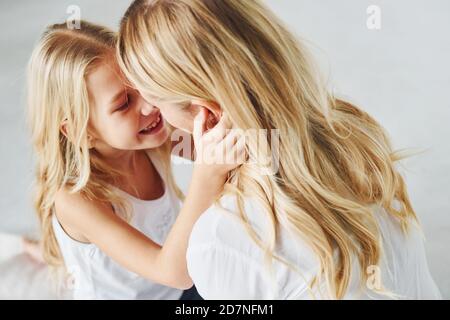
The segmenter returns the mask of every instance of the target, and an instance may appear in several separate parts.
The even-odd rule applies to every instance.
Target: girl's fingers
[[[239,138],[234,147],[236,151],[235,150],[237,157],[236,157],[238,165],[239,164],[243,164],[246,160],[247,157],[246,140],[245,136],[243,136]]]
[[[231,129],[233,130],[229,130],[228,133],[224,139],[226,148],[231,149],[237,142],[240,138],[244,136],[244,134],[243,130],[235,129]]]
[[[207,112],[203,107],[194,119],[194,123],[193,134],[194,142],[199,142],[202,137],[204,133],[206,130],[206,121],[207,115],[206,117]]]
[[[227,130],[220,127],[216,127],[209,132],[209,133],[212,138],[211,137],[211,141],[218,143],[225,139],[225,138],[227,134]]]
[[[207,132],[207,136],[208,134],[210,138],[211,136],[211,141],[218,142],[220,142],[226,136],[227,132],[231,127],[231,124],[226,114],[223,114],[221,118],[214,128],[213,128]]]
[[[202,109],[195,119],[194,124],[193,137],[200,150],[204,148],[212,152],[203,155],[202,159],[207,156],[207,164],[224,165],[229,171],[245,162],[247,152],[246,151],[246,139],[244,131],[239,129],[232,129],[232,125],[230,120],[226,114],[223,114],[220,120],[212,129],[208,130],[207,125],[207,118],[209,114],[208,109]]]
[[[232,125],[230,120],[227,114],[225,113],[223,113],[221,117],[221,118],[216,126],[216,128],[219,128],[224,130],[229,129],[231,129]]]
[[[247,155],[246,148],[244,147],[242,148],[238,148],[237,151],[236,163],[239,165],[243,164],[245,163],[247,159]]]
[[[246,142],[245,135],[238,131],[233,131],[234,133],[228,135],[226,139],[224,139],[223,144],[223,148],[225,148],[224,153],[227,164],[232,165],[238,165],[243,163],[245,158],[246,152]]]

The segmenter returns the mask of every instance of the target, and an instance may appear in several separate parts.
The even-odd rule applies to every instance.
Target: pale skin
[[[134,228],[114,213],[110,204],[88,200],[79,194],[63,189],[58,192],[55,203],[56,215],[63,228],[74,240],[85,243],[93,243],[114,260],[127,269],[155,282],[179,289],[189,289],[193,284],[187,272],[186,254],[189,236],[196,221],[205,210],[210,207],[222,190],[227,174],[240,164],[206,164],[195,160],[192,178],[183,206],[162,247]],[[167,139],[169,134],[163,118],[158,108],[144,100],[138,92],[128,87],[114,59],[106,59],[87,76],[87,85],[90,97],[91,113],[88,131],[89,135],[90,147],[94,149],[115,168],[128,173],[129,178],[115,186],[136,197],[146,200],[152,200],[161,197],[164,192],[161,178],[145,154],[144,150],[161,146]],[[189,119],[188,132],[193,134],[196,150],[213,145],[219,152],[225,148],[233,151],[240,155],[244,153],[236,138],[225,132],[230,126],[225,115],[221,118],[213,129],[208,130],[208,115],[215,106],[208,101],[192,101],[191,108],[197,110],[195,118]],[[163,125],[153,134],[142,134],[141,130],[158,121],[158,117]],[[63,122],[60,130],[71,140],[67,134],[69,123]]]

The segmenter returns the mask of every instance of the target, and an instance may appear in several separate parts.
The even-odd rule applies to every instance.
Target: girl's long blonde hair
[[[63,261],[52,226],[56,193],[65,186],[73,192],[79,192],[89,199],[111,203],[125,219],[129,219],[131,215],[127,202],[117,194],[111,184],[124,175],[108,165],[94,149],[90,150],[87,136],[90,113],[88,91],[86,85],[86,76],[104,59],[115,59],[114,51],[117,40],[117,34],[104,27],[81,21],[80,29],[69,29],[65,23],[49,26],[41,38],[30,59],[28,73],[28,120],[37,157],[35,188],[35,206],[40,224],[44,258],[51,266],[63,266]],[[163,158],[163,162],[168,165],[167,169],[170,179],[169,183],[174,183],[170,171],[170,140],[165,145],[157,150]],[[60,131],[63,121],[67,121],[67,137]]]
[[[119,62],[129,78],[144,96],[153,96],[175,101],[188,101],[199,98],[218,102],[237,127],[244,129],[278,129],[281,140],[279,146],[279,171],[274,175],[263,175],[259,164],[247,163],[237,170],[225,189],[237,199],[239,213],[252,236],[270,257],[276,258],[275,251],[279,226],[287,227],[311,246],[318,258],[320,269],[310,286],[318,283],[323,275],[331,298],[344,298],[350,280],[352,260],[355,256],[361,268],[362,284],[368,277],[366,270],[379,264],[382,251],[382,243],[379,227],[374,216],[373,207],[379,205],[398,219],[406,232],[409,222],[416,219],[403,179],[394,166],[395,162],[403,158],[401,154],[393,151],[388,137],[383,129],[372,117],[352,104],[336,99],[327,89],[306,49],[259,0],[135,0],[122,20],[118,46]],[[255,231],[250,227],[243,209],[246,196],[256,197],[271,224],[271,232],[266,239],[259,239]],[[251,158],[262,152],[251,138],[247,146]],[[265,155],[271,155],[270,147]],[[271,142],[269,137],[266,142],[270,146]]]

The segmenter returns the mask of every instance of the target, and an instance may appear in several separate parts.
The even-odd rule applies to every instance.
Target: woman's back
[[[198,221],[191,236],[187,258],[190,275],[203,298],[208,299],[325,299],[329,298],[324,282],[310,290],[308,284],[318,272],[318,260],[306,243],[285,229],[280,229],[276,254],[291,263],[299,272],[279,261],[273,261],[273,278],[264,260],[264,252],[256,245],[235,213],[225,212],[216,206],[209,209]],[[403,233],[399,223],[379,207],[374,207],[375,213],[383,240],[383,251],[379,267],[371,267],[365,271],[368,276],[367,283],[361,283],[360,268],[357,259],[353,260],[348,289],[343,299],[389,299],[390,296],[380,295],[371,290],[380,284],[400,299],[439,299],[440,294],[429,272],[420,229],[413,222],[407,235]],[[251,225],[260,236],[267,234],[264,217],[254,201],[246,200],[245,210]],[[222,206],[232,212],[236,212],[236,208],[231,198],[224,198],[221,202]]]

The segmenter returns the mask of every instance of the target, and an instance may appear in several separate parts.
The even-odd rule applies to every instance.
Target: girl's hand
[[[196,153],[196,159],[193,165],[206,174],[226,176],[232,170],[236,168],[244,162],[245,154],[245,137],[241,130],[233,129],[229,120],[225,113],[214,128],[210,130],[206,130],[206,124],[208,112],[206,109],[202,109],[194,120],[194,129],[193,136]]]
[[[241,130],[233,129],[227,116],[223,115],[217,125],[211,130],[206,130],[206,124],[208,112],[206,109],[202,109],[195,119],[193,136],[196,153],[196,159],[194,163],[193,179],[200,185],[204,191],[210,191],[214,194],[220,192],[227,178],[228,173],[242,164],[245,160],[246,153],[245,150],[245,136]]]

